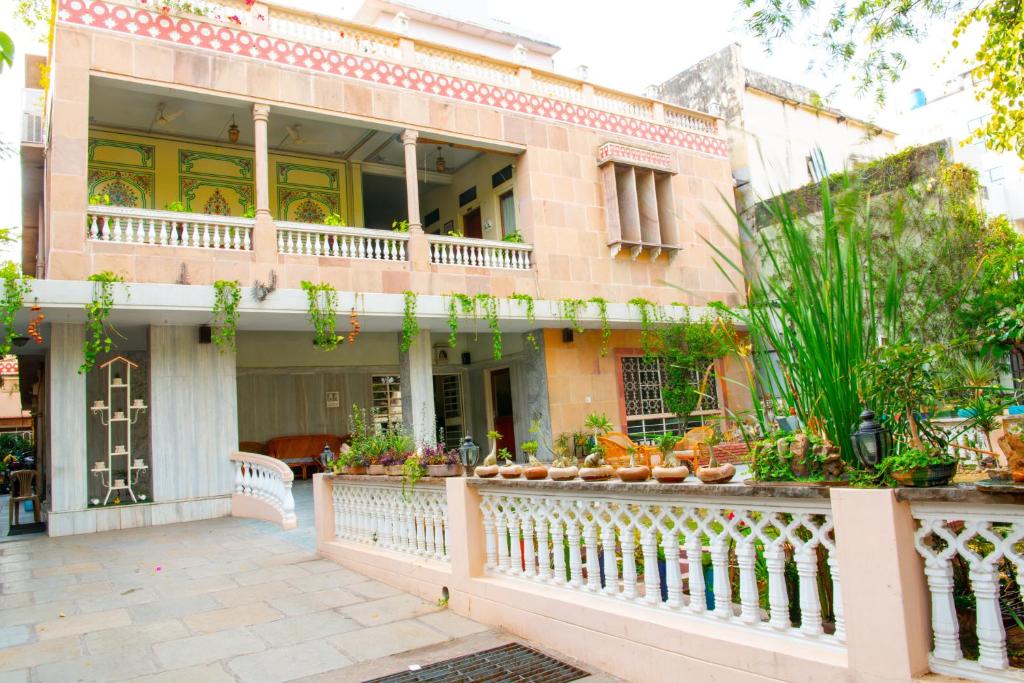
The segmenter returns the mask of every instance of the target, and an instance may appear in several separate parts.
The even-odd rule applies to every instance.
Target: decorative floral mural
[[[214,215],[227,216],[231,215],[230,207],[228,202],[218,189],[214,191],[203,207],[202,213],[209,215]]]

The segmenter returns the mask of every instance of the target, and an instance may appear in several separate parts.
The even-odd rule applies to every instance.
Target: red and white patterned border
[[[86,26],[237,56],[242,56],[414,91],[465,101],[578,125],[656,143],[666,144],[723,158],[728,154],[726,140],[553,99],[356,55],[250,32],[243,29],[216,25],[193,18],[183,18],[96,0],[61,0],[58,18],[61,22]]]

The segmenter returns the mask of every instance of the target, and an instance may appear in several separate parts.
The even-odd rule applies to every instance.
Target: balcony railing
[[[237,251],[252,251],[255,219],[123,207],[90,205],[88,209],[87,239],[94,241],[156,246],[204,248]]]
[[[278,253],[294,255],[315,256],[390,261],[406,261],[408,257],[407,248],[408,234],[384,230],[316,225],[301,223],[278,221],[277,226]]]
[[[521,270],[529,270],[531,266],[532,245],[527,244],[466,238],[430,235],[429,239],[431,263],[441,265],[452,265],[498,269]]]

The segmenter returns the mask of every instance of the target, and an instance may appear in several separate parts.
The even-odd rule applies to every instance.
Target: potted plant
[[[464,469],[460,459],[458,450],[454,449],[446,450],[444,444],[439,444],[433,447],[426,447],[423,452],[423,460],[426,464],[428,477],[450,477],[463,475]]]
[[[527,458],[528,462],[527,466],[523,470],[523,476],[529,480],[535,480],[547,478],[549,468],[535,457],[539,447],[538,441],[527,441],[521,444],[521,448]]]
[[[380,457],[380,464],[384,466],[386,476],[402,476],[402,469],[406,459],[405,455],[393,450],[389,450]]]
[[[709,436],[706,441],[709,449],[709,461],[707,466],[703,466],[698,469],[696,475],[704,484],[722,484],[727,483],[735,476],[736,468],[731,463],[719,464],[715,455],[714,446],[721,442],[721,434],[717,428],[713,428]]]
[[[498,456],[505,464],[499,468],[499,473],[503,478],[510,479],[519,478],[522,474],[523,468],[514,462],[512,455],[506,448],[499,449]]]
[[[652,473],[656,480],[662,483],[682,483],[689,475],[689,470],[686,466],[679,463],[674,451],[678,438],[675,434],[669,433],[656,437],[656,445],[662,455],[661,463],[652,469]]]
[[[332,472],[351,475],[366,475],[368,471],[368,458],[364,455],[344,446],[337,456],[331,463]]]
[[[615,473],[622,482],[640,482],[647,481],[650,477],[651,473],[650,468],[642,464],[636,465],[636,447],[630,446],[627,450],[629,458],[629,465],[615,470]]]
[[[498,475],[499,469],[497,462],[497,455],[492,451],[484,460],[482,465],[476,467],[474,471],[475,476],[482,478],[492,478]]]
[[[584,459],[584,465],[579,471],[579,477],[586,481],[600,481],[609,479],[614,475],[614,471],[612,467],[606,464],[604,460],[604,447],[598,444],[591,453]]]
[[[911,487],[926,487],[947,485],[956,472],[957,462],[956,458],[931,445],[911,446],[907,444],[900,444],[897,448],[897,453],[884,460],[882,464],[883,472],[887,472],[899,485]]]
[[[561,481],[576,479],[579,471],[576,465],[576,457],[568,452],[557,453],[548,470],[548,475],[552,480]]]
[[[613,425],[606,415],[594,412],[586,416],[584,423],[586,427],[592,430],[595,442],[597,437],[608,433],[613,430]]]

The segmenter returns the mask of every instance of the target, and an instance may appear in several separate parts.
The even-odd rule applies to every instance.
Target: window
[[[667,411],[662,394],[662,388],[665,378],[661,359],[652,359],[641,356],[621,356],[621,365],[623,396],[627,425],[627,433],[631,436],[652,435],[670,432],[679,433],[691,426],[702,424],[707,416],[718,413],[717,379],[713,370],[709,373],[707,394],[701,402],[701,409],[691,414],[685,425],[681,425],[678,416]],[[702,378],[694,374],[693,383],[698,385]]]
[[[988,177],[991,182],[1000,182],[1005,178],[1003,167],[995,167],[988,170]]]
[[[819,148],[814,148],[809,156],[805,157],[808,173],[812,182],[819,182],[828,175],[827,167],[822,150]]]
[[[492,185],[492,189],[497,187],[512,179],[513,166],[510,164],[493,174],[491,179]]]
[[[396,375],[377,375],[371,377],[371,411],[373,424],[382,430],[402,424],[402,407],[400,378]]]
[[[502,236],[506,236],[517,231],[514,194],[511,189],[499,196],[499,208],[502,230]]]

